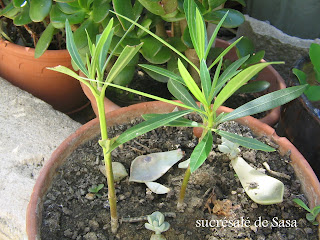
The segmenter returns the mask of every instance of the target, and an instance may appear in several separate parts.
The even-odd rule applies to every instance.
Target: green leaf
[[[82,11],[82,9],[79,5],[75,6],[73,6],[67,3],[63,2],[57,2],[56,4],[63,13],[68,14],[72,14],[76,13],[80,11]]]
[[[207,105],[206,99],[195,82],[191,76],[188,71],[183,64],[179,58],[178,61],[178,65],[179,71],[190,92],[194,95],[194,97],[198,99],[202,104]]]
[[[184,4],[184,10],[186,14],[186,17],[189,29],[190,36],[194,47],[200,60],[204,59],[207,42],[207,38],[205,26],[204,21],[200,12],[197,6],[193,0],[186,0]]]
[[[50,44],[52,40],[55,30],[55,29],[52,24],[53,23],[49,23],[49,24],[44,31],[41,36],[35,48],[35,58],[38,58],[46,51]]]
[[[276,107],[284,104],[296,98],[301,95],[304,91],[308,85],[303,85],[301,86],[296,86],[283,89],[264,95],[245,104],[237,108],[231,112],[221,119],[221,122],[233,120],[242,117],[266,111],[272,109]]]
[[[30,10],[29,15],[30,13],[30,18],[35,22],[40,22],[44,20],[44,18],[48,16],[51,9],[52,4],[52,0],[30,0]]]
[[[178,6],[178,1],[176,0],[168,0],[164,1],[154,0],[139,0],[140,3],[150,12],[156,15],[163,16],[167,15],[171,13],[175,12]]]
[[[142,45],[141,43],[140,45],[134,46],[126,46],[117,59],[117,60],[112,67],[107,77],[106,82],[107,82],[111,83],[113,80],[122,70],[131,60],[140,49]]]
[[[316,206],[312,209],[312,214],[316,217],[320,212],[320,205]]]
[[[248,65],[255,64],[261,61],[263,58],[265,54],[265,51],[263,50],[260,51],[256,53],[253,53],[253,55],[251,55],[249,59],[246,61],[245,65]]]
[[[142,47],[141,52],[145,59],[149,62],[153,64],[161,64],[165,63],[171,59],[172,53],[170,50],[161,43],[155,39],[151,36],[149,36],[142,39],[141,38],[141,42],[143,42],[143,46]]]
[[[211,88],[209,93],[209,97],[207,99],[209,104],[210,103],[211,103],[214,98],[218,92],[219,91],[216,86],[218,82],[221,69],[223,61],[223,59],[221,58],[219,63],[215,71],[215,72]]]
[[[131,0],[113,0],[113,4],[114,10],[118,13],[127,17],[132,20],[134,20],[133,9],[131,2]],[[131,24],[127,21],[122,18],[119,18],[119,20],[124,30],[128,30]]]
[[[32,21],[29,15],[29,11],[30,7],[28,3],[22,8],[21,9],[20,7],[21,11],[16,17],[14,17],[13,23],[18,26],[20,26],[28,24],[32,22]]]
[[[175,74],[172,72],[160,67],[144,64],[139,64],[139,66],[145,69],[153,72],[167,77],[168,78],[178,82],[182,84],[185,84],[183,80],[179,75]]]
[[[213,140],[212,132],[208,131],[201,141],[195,148],[190,157],[190,169],[191,173],[192,173],[198,169],[204,162],[207,158],[212,148]]]
[[[189,92],[183,85],[176,81],[170,79],[168,82],[168,89],[173,96],[185,104],[192,107],[197,108],[198,108],[198,106],[193,98],[190,94]]]
[[[312,63],[315,69],[318,69],[316,70],[320,71],[320,45],[315,43],[311,43],[309,51],[309,55]]]
[[[181,117],[177,119],[172,121],[165,125],[163,126],[178,127],[201,127],[202,125],[194,121],[192,121],[183,117]],[[155,117],[159,115],[160,114],[146,114],[142,115],[142,117],[144,120],[148,120]]]
[[[265,67],[271,64],[275,64],[278,62],[271,62],[269,63],[260,63],[249,67],[242,71],[230,80],[217,96],[213,106],[213,111],[215,111],[235,92],[244,84]]]
[[[245,19],[242,13],[238,11],[237,10],[224,8],[219,10],[208,12],[210,13],[207,13],[203,16],[205,20],[211,23],[218,24],[219,22],[227,12],[229,12],[228,16],[222,25],[223,27],[228,28],[234,28],[239,26],[243,23]]]
[[[0,10],[0,17],[3,16],[7,17],[8,18],[12,19],[13,15],[14,16],[20,11],[19,8],[15,8],[13,3],[12,2],[10,3],[4,8]]]
[[[66,39],[67,49],[72,59],[79,69],[87,76],[89,75],[88,71],[85,66],[84,63],[81,58],[78,50],[74,41],[74,37],[68,21],[67,19],[65,24],[66,30]]]
[[[214,9],[220,6],[226,2],[226,0],[208,0],[208,2],[210,9]]]
[[[311,212],[311,209],[300,199],[296,198],[292,200],[294,202],[306,210],[306,211]]]
[[[319,101],[320,99],[320,86],[311,86],[309,85],[307,89],[304,92],[304,93],[307,97],[309,101]]]
[[[239,88],[236,92],[237,94],[244,93],[252,93],[261,92],[269,88],[270,84],[269,82],[265,81],[251,81]]]
[[[245,137],[235,134],[226,131],[218,130],[214,130],[217,134],[221,136],[234,143],[236,143],[244,147],[251,149],[259,150],[267,152],[271,152],[276,150],[275,149],[253,138],[249,138]]]
[[[211,65],[210,64],[209,70],[217,63],[219,62],[221,58],[223,58],[237,43],[243,38],[241,37],[239,38],[234,42],[231,44],[225,49],[223,51],[214,61]]]
[[[202,90],[208,102],[210,102],[209,97],[211,89],[211,80],[209,71],[206,63],[204,59],[202,59],[200,63],[200,75]]]
[[[113,19],[111,19],[109,23],[99,38],[98,42],[97,43],[96,48],[92,57],[91,61],[91,65],[95,73],[96,69],[99,69],[100,73],[103,74],[103,69],[104,63],[106,60],[107,53],[111,42],[112,36],[111,29],[112,31],[113,23]],[[94,78],[94,77],[91,73],[89,77]]]
[[[80,49],[87,47],[87,32],[91,39],[95,39],[96,36],[99,32],[99,24],[92,22],[94,21],[90,18],[87,18],[74,33],[74,40],[76,45],[80,52]]]
[[[292,72],[295,74],[299,81],[301,85],[303,84],[307,84],[307,80],[306,82],[307,77],[305,73],[302,71],[298,69],[294,68],[293,68]]]
[[[111,12],[125,19],[141,29],[142,29],[152,36],[153,37],[159,41],[167,47],[176,53],[183,59],[193,67],[199,74],[199,70],[195,64],[194,64],[183,54],[166,42],[166,41],[159,37],[155,34],[142,26],[139,24],[124,16],[115,12],[110,10],[110,12]]]
[[[53,5],[50,12],[50,20],[54,27],[59,29],[65,27],[65,22],[67,18],[68,20],[71,25],[81,23],[84,21],[86,13],[83,11],[78,11],[75,13],[71,14],[67,14],[61,11],[61,10],[58,5]]]
[[[93,3],[93,7],[92,11],[93,21],[96,23],[100,23],[106,18],[109,13],[110,6],[109,1],[110,0],[94,0]]]
[[[10,1],[12,2],[14,7],[16,8],[20,8],[23,4],[25,1],[26,0],[12,0],[14,1]]]
[[[227,12],[220,21],[217,25],[209,41],[205,54],[204,58],[207,59],[208,56],[210,52],[212,46],[221,27],[227,16],[229,12]]]
[[[247,37],[243,37],[236,45],[236,52],[238,57],[241,58],[245,56],[250,55],[254,53],[255,49],[253,42],[248,38]]]
[[[134,126],[124,132],[118,137],[116,139],[110,147],[109,152],[110,152],[120,145],[139,136],[159,127],[162,126],[166,125],[168,123],[185,115],[192,112],[191,110],[184,110],[186,111],[181,111],[164,114],[162,114],[158,116]]]

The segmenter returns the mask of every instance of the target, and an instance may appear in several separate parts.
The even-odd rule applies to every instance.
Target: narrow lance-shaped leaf
[[[216,69],[212,83],[212,84],[209,94],[208,99],[208,103],[211,103],[214,98],[218,92],[217,93],[217,88],[216,86],[218,82],[221,69],[223,61],[223,59],[221,59]]]
[[[207,65],[204,59],[202,59],[200,63],[200,75],[202,90],[207,100],[207,102],[210,102],[209,97],[211,89],[211,80],[209,71],[207,67]]]
[[[269,63],[262,63],[254,65],[242,71],[229,81],[227,84],[221,91],[218,95],[214,103],[213,107],[213,111],[215,111],[236,91],[244,84],[265,67],[271,64],[275,64],[279,62],[271,62]]]
[[[177,119],[172,121],[167,124],[163,125],[165,126],[176,127],[201,127],[202,125],[196,122],[183,117],[181,117]],[[148,120],[155,117],[159,115],[160,114],[146,114],[142,115],[142,117],[144,120]]]
[[[228,14],[228,11],[217,25],[209,41],[205,54],[204,59],[206,60],[208,55],[210,51],[210,49],[215,40],[219,30],[220,30],[221,26],[223,23]]]
[[[253,138],[249,138],[245,137],[239,135],[224,131],[216,129],[214,130],[212,130],[221,136],[234,143],[236,143],[244,147],[251,149],[260,150],[264,151],[269,152],[275,151],[275,149]]]
[[[92,57],[91,61],[92,69],[94,72],[99,66],[101,69],[101,63],[100,56],[104,55],[105,53],[103,52],[105,45],[106,41],[107,41],[110,34],[111,30],[113,26],[113,19],[111,19],[101,35],[98,40],[94,54]]]
[[[204,162],[207,158],[212,148],[213,141],[212,132],[208,131],[201,141],[195,148],[190,157],[190,169],[191,173],[192,173],[200,167]]]
[[[126,46],[117,59],[117,60],[111,69],[106,80],[106,82],[112,82],[113,80],[123,69],[131,60],[134,56],[139,50],[141,48],[142,44],[140,44],[136,46]]]
[[[217,63],[219,62],[221,58],[223,58],[237,43],[243,38],[241,37],[238,39],[225,49],[214,61],[211,65],[210,64],[209,70]]]
[[[153,99],[159,101],[161,101],[167,103],[184,108],[189,109],[193,111],[197,112],[200,114],[204,114],[206,113],[202,110],[198,108],[197,109],[184,104],[177,101],[170,100],[160,97],[150,94],[146,93],[136,90],[132,89],[122,86],[116,84],[108,83],[105,82],[104,84],[109,86],[113,87],[130,92],[136,94]],[[86,79],[84,80],[94,81],[96,81],[91,79]]]
[[[221,122],[233,120],[239,118],[246,116],[251,115],[269,110],[284,104],[300,96],[304,91],[307,87],[307,85],[303,85],[301,86],[297,86],[291,87],[273,92],[262,96],[247,103],[237,108],[233,111],[225,115],[220,121]]]
[[[173,96],[185,104],[192,107],[197,108],[198,108],[198,106],[193,98],[190,94],[188,90],[182,85],[178,82],[174,81],[170,79],[168,82],[167,87],[168,85],[168,89]]]
[[[49,24],[44,31],[41,36],[39,40],[36,45],[35,50],[35,58],[38,58],[46,51],[50,44],[52,40],[54,33],[55,29],[52,24],[53,23],[49,23]]]
[[[213,85],[214,88],[211,89],[210,97],[211,101],[220,91],[226,82],[233,77],[238,74],[241,70],[236,70],[251,56],[249,55],[239,59],[233,63],[224,71],[223,72],[220,77],[217,75],[219,77],[217,80],[217,84]],[[217,71],[219,68],[219,64],[216,71],[217,74],[218,73]],[[215,75],[216,78],[216,73]]]
[[[111,10],[108,10],[111,12],[125,19],[138,27],[146,32],[159,41],[176,53],[182,58],[186,61],[199,73],[199,70],[187,57],[172,46],[166,42],[166,41],[159,37],[155,34],[141,25],[135,22],[129,18],[126,17],[122,15]]]
[[[139,66],[143,68],[154,72],[162,75],[167,77],[184,85],[185,85],[184,81],[183,80],[179,75],[175,74],[172,72],[163,68],[151,65],[143,64],[139,64]]]
[[[141,135],[166,124],[170,122],[187,114],[193,112],[190,110],[184,110],[186,111],[181,111],[164,114],[158,116],[134,126],[124,132],[114,141],[109,150],[110,153],[113,149],[114,149],[120,145]]]
[[[72,59],[79,69],[87,76],[89,75],[88,71],[85,66],[82,60],[75,44],[71,28],[67,18],[66,22],[65,27],[66,25],[66,30],[67,48],[69,53]]]
[[[202,104],[207,105],[207,104],[206,100],[204,96],[197,85],[192,77],[181,61],[182,60],[178,59],[178,68],[181,75],[181,76],[186,84],[186,85],[190,91]]]

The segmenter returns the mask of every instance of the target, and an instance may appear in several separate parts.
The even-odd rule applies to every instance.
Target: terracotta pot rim
[[[35,53],[35,48],[31,47],[27,47],[16,44],[0,38],[0,44],[9,49],[13,52],[24,52],[25,54],[26,55],[31,56],[33,57]],[[61,57],[69,56],[69,53],[67,49],[62,49],[60,50],[46,50],[40,58],[50,58],[52,54],[53,55],[61,55]]]
[[[90,131],[94,131],[94,128],[99,128],[99,120],[97,119],[92,120],[81,127],[74,133],[72,134],[55,150],[50,158],[41,170],[33,190],[27,210],[26,225],[28,239],[31,240],[37,239],[37,214],[39,211],[38,205],[48,188],[47,182],[52,180],[47,178],[53,178],[53,173],[59,165],[58,161],[59,155],[62,155],[64,161],[69,154],[65,152],[72,147],[76,148],[80,137],[88,135]],[[281,144],[280,151],[283,155],[284,154],[291,150],[291,156],[292,164],[295,169],[298,179],[300,172],[307,175],[300,181],[307,185],[304,190],[311,206],[320,203],[320,184],[316,176],[306,160],[290,142],[286,138],[277,136],[274,129],[268,125],[250,116],[238,119],[239,124],[250,125],[251,130],[258,135],[269,135],[276,143]],[[106,115],[110,126],[117,123],[120,124],[129,120],[132,113],[133,117],[137,117],[145,113],[150,112],[154,109],[159,112],[170,112],[176,106],[161,102],[149,102],[147,103],[141,103],[122,108],[111,112]],[[225,107],[220,107],[217,112],[219,113],[232,111],[232,109]],[[117,115],[120,119],[114,120]],[[297,173],[297,168],[299,168]]]

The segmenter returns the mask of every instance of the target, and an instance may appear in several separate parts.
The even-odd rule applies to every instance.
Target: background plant
[[[59,66],[49,69],[56,71],[61,72],[77,79],[87,86],[91,91],[97,102],[101,133],[101,146],[103,150],[108,186],[108,195],[110,207],[111,221],[111,229],[114,234],[117,230],[118,226],[118,219],[116,205],[116,198],[113,173],[112,168],[111,151],[110,147],[113,141],[108,136],[108,135],[104,103],[105,93],[108,85],[104,83],[111,83],[114,79],[132,59],[141,48],[141,44],[136,46],[125,46],[105,78],[104,74],[105,70],[113,55],[113,51],[108,56],[108,52],[114,32],[113,23],[113,19],[111,19],[102,34],[97,36],[95,43],[93,43],[88,33],[87,37],[89,52],[86,57],[86,62],[84,62],[80,56],[79,50],[76,46],[75,41],[76,33],[72,34],[68,19],[66,23],[67,47],[72,59],[76,65],[84,74],[86,78],[83,78],[73,71],[63,66]],[[127,36],[125,34],[118,44]],[[84,80],[87,78],[93,81]]]
[[[320,101],[320,45],[313,42],[310,46],[309,50],[309,54],[311,62],[311,70],[306,71],[308,70],[303,71],[296,68],[292,70],[298,79],[301,85],[302,84],[308,84],[308,88],[304,91],[304,93],[309,100],[312,101]],[[309,74],[306,73],[309,72]]]
[[[111,7],[111,0],[10,0],[1,0],[1,8],[3,8],[0,12],[0,26],[0,35],[4,36],[7,40],[11,40],[9,37],[9,32],[12,31],[12,26],[20,26],[26,29],[31,36],[35,50],[35,58],[40,57],[49,46],[54,36],[58,42],[58,47],[62,48],[64,43],[65,35],[64,29],[66,18],[72,24],[75,36],[75,42],[80,52],[84,57],[88,50],[87,33],[92,38],[103,31],[104,27],[106,27],[110,19],[107,16]],[[20,38],[25,44],[29,44],[24,35],[20,33]],[[8,21],[10,18],[12,22]]]
[[[311,210],[303,201],[297,198],[293,199],[293,201],[309,212],[306,215],[306,219],[312,223],[314,225],[319,225],[319,224],[316,220],[317,215],[320,213],[320,205],[316,206]]]
[[[178,202],[179,207],[183,202],[188,181],[191,173],[195,171],[203,164],[212,148],[213,138],[212,134],[215,133],[230,141],[245,147],[265,151],[274,151],[276,150],[262,143],[255,139],[242,137],[235,134],[216,129],[220,123],[231,120],[265,111],[288,102],[299,96],[305,90],[306,86],[297,86],[277,91],[263,96],[249,102],[239,107],[230,113],[223,113],[218,116],[215,111],[235,92],[261,70],[272,63],[259,63],[242,70],[238,68],[249,58],[249,55],[241,58],[233,63],[220,75],[223,59],[223,57],[240,39],[235,42],[222,52],[209,67],[206,61],[212,45],[220,27],[227,16],[225,15],[214,32],[209,38],[207,34],[204,20],[196,4],[193,0],[186,0],[184,5],[190,36],[197,55],[200,60],[200,69],[195,66],[189,59],[175,48],[159,37],[147,29],[126,17],[119,14],[118,15],[139,27],[172,50],[180,57],[177,64],[180,75],[162,68],[150,65],[139,65],[143,68],[165,76],[169,78],[168,84],[168,88],[174,97],[181,101],[181,103],[165,99],[113,84],[107,84],[115,87],[178,106],[185,108],[186,110],[166,114],[148,115],[144,115],[145,121],[129,129],[119,136],[113,143],[110,148],[111,150],[128,141],[155,128],[162,126],[201,127],[203,130],[198,144],[194,149],[190,158],[190,165],[186,171],[181,190]],[[186,61],[193,67],[200,77],[201,83],[200,88],[196,83],[184,65],[182,60]],[[197,123],[181,117],[194,111],[202,117],[202,123]],[[213,79],[212,80],[208,71],[217,65]],[[194,99],[200,102],[199,106]]]

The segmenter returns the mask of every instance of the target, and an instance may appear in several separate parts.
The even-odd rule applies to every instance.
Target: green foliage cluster
[[[303,71],[299,69],[295,68],[292,70],[298,79],[301,85],[306,84],[308,84],[308,88],[304,91],[304,93],[310,101],[320,101],[320,45],[313,42],[310,46],[309,50],[309,54],[312,66],[312,72],[311,74],[307,74]]]

